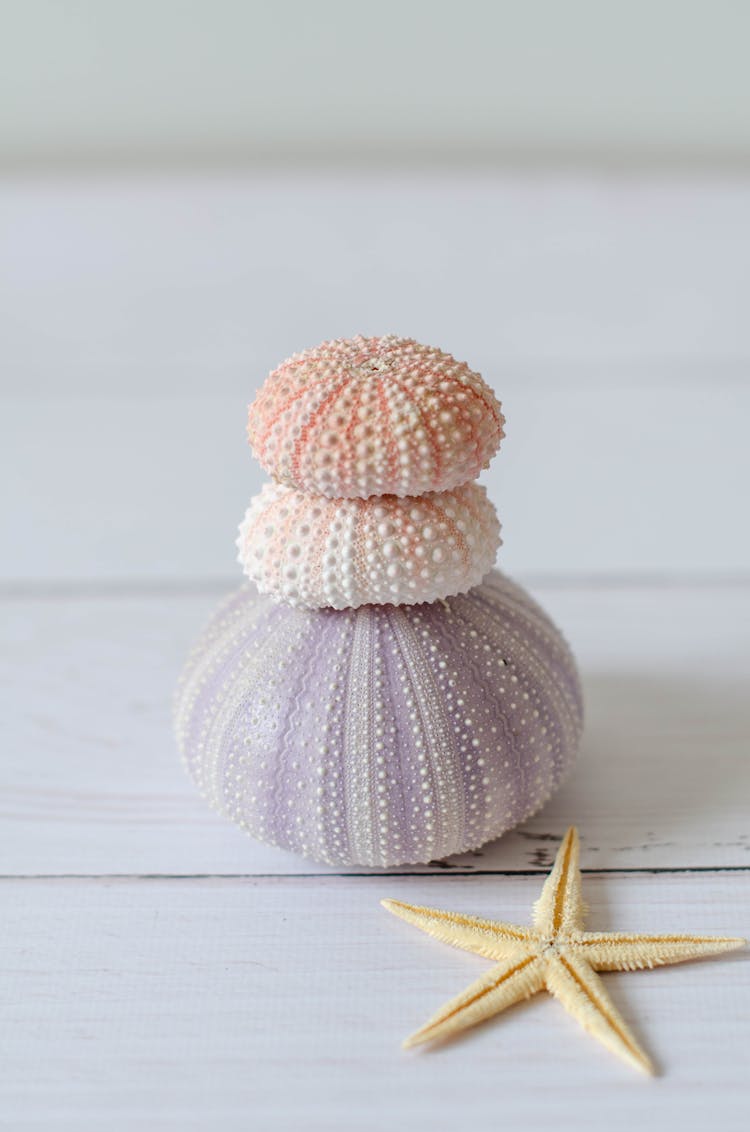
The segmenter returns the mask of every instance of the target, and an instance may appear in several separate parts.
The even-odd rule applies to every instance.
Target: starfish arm
[[[709,956],[741,947],[747,943],[744,939],[728,937],[707,937],[687,935],[673,935],[654,936],[617,933],[588,933],[583,933],[573,946],[577,954],[595,970],[633,970],[677,963],[697,958]]]
[[[402,1045],[407,1048],[426,1042],[448,1038],[497,1014],[521,1000],[529,997],[544,987],[544,969],[541,960],[533,954],[514,961],[509,961],[496,966],[447,1003],[422,1027],[406,1039]]]
[[[654,1073],[652,1064],[610,999],[601,980],[587,963],[574,955],[567,954],[548,960],[545,977],[546,987],[579,1022],[588,1031],[612,1051],[635,1067],[648,1073]]]
[[[498,960],[524,954],[529,945],[536,940],[536,932],[528,928],[451,912],[416,906],[396,900],[388,899],[380,902],[386,909],[432,936],[455,947]]]
[[[543,935],[555,936],[559,931],[571,932],[582,928],[586,910],[581,894],[581,883],[579,867],[579,840],[576,828],[571,826],[565,835],[556,856],[553,868],[544,884],[541,895],[534,906],[534,924]]]

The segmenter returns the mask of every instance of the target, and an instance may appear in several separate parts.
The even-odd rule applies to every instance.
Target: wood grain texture
[[[541,380],[557,388],[648,387],[656,376],[676,387],[692,383],[706,389],[723,379],[747,382],[750,341],[745,299],[750,258],[750,177],[521,173],[478,172],[266,174],[15,178],[0,183],[0,231],[4,268],[0,281],[4,382],[18,394],[185,396],[247,396],[249,386],[292,351],[339,335],[399,333],[440,345],[485,372],[490,382]]]
[[[329,870],[253,841],[207,809],[180,768],[171,731],[170,699],[186,650],[219,598],[219,593],[177,594],[156,591],[151,594],[6,601],[3,606],[2,681],[6,732],[2,805],[5,830],[1,869],[4,874],[208,874],[325,873]],[[546,869],[554,856],[557,840],[571,822],[580,825],[584,868],[749,867],[747,738],[749,730],[747,627],[750,622],[750,587],[539,586],[531,588],[571,641],[584,677],[587,715],[582,757],[566,784],[539,815],[499,841],[447,864],[466,871]]]
[[[0,185],[0,368],[3,390],[16,397],[3,409],[0,490],[5,492],[5,546],[0,579],[184,579],[233,573],[235,529],[262,476],[245,446],[245,407],[270,368],[292,352],[328,337],[395,332],[440,345],[482,371],[505,405],[508,436],[485,478],[504,525],[504,561],[511,572],[750,572],[750,532],[736,517],[736,485],[750,479],[745,423],[750,413],[750,330],[745,305],[750,257],[750,179],[485,175],[456,176],[241,176],[24,180]]]
[[[0,603],[0,953],[0,1127],[9,1132],[252,1129],[268,1132],[368,1132],[578,1128],[743,1132],[747,1124],[748,960],[742,953],[711,963],[606,978],[614,1000],[665,1074],[653,1083],[637,1079],[580,1033],[554,1002],[535,1001],[443,1050],[405,1057],[398,1042],[484,965],[424,938],[379,909],[381,896],[525,921],[566,826],[579,825],[591,927],[750,934],[750,696],[750,527],[738,517],[737,487],[748,479],[749,326],[744,302],[750,258],[750,181],[506,177],[490,174],[468,178],[242,178],[21,182],[0,186],[2,366],[5,403],[0,488],[6,493]],[[235,579],[234,528],[260,478],[243,444],[244,406],[264,372],[292,349],[335,335],[387,330],[437,342],[484,371],[506,404],[509,437],[486,479],[504,524],[503,569],[548,579],[530,587],[570,639],[584,675],[587,715],[582,757],[565,785],[539,816],[477,854],[412,870],[341,875],[256,843],[207,810],[180,768],[170,727],[170,697],[187,649],[223,592],[209,577]]]
[[[736,484],[750,481],[750,450],[745,441],[745,423],[750,417],[750,384],[716,381],[712,366],[705,367],[711,391],[698,384],[677,390],[650,366],[639,373],[643,386],[586,388],[565,382],[559,389],[517,377],[494,381],[508,419],[507,440],[481,479],[498,509],[504,542],[500,559],[508,571],[563,574],[750,574],[750,536],[745,524],[736,522]],[[249,452],[244,433],[247,403],[263,375],[243,383],[234,397],[52,397],[11,399],[4,408],[6,436],[0,458],[7,467],[6,551],[0,564],[0,580],[46,582],[139,579],[165,583],[215,576],[231,578],[237,574],[235,538],[247,505],[267,478]]]
[[[603,976],[616,1005],[658,1064],[662,1077],[645,1081],[596,1044],[547,995],[521,1005],[442,1049],[408,1055],[399,1048],[401,1039],[434,1008],[489,967],[488,961],[437,943],[385,913],[378,900],[388,896],[526,923],[541,884],[538,877],[373,877],[321,877],[227,880],[2,882],[3,932],[2,1016],[5,1046],[0,1066],[0,1120],[7,1129],[123,1130],[139,1125],[153,1130],[258,1129],[280,1132],[399,1128],[443,1132],[467,1125],[479,1132],[505,1127],[570,1131],[606,1124],[614,1132],[673,1128],[701,1132],[709,1125],[739,1132],[746,1115],[746,1030],[750,996],[750,967],[745,953],[674,968]],[[702,932],[748,931],[749,876],[586,876],[584,894],[591,907],[589,922],[597,927]]]

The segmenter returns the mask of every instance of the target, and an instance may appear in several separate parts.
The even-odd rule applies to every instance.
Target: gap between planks
[[[430,872],[413,871],[302,873],[197,873],[191,874],[147,873],[116,873],[12,874],[0,874],[0,882],[11,881],[25,882],[34,881],[145,881],[162,882],[185,881],[266,880],[283,881],[287,880],[354,879],[412,878],[429,879],[437,878],[494,876],[505,877],[548,876],[550,869],[464,869],[459,866],[434,866],[438,871]],[[750,866],[710,866],[581,868],[581,874],[592,876],[617,875],[662,875],[750,873]]]

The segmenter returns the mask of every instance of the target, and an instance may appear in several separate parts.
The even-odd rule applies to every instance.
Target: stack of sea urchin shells
[[[395,337],[335,341],[293,357],[272,373],[250,408],[248,434],[255,456],[274,479],[254,500],[239,531],[240,562],[261,592],[273,594],[292,604],[313,607],[353,608],[366,603],[410,604],[449,597],[481,581],[493,564],[500,539],[495,510],[483,488],[472,482],[496,452],[503,436],[501,406],[480,376],[442,351]]]
[[[271,374],[250,407],[248,432],[253,451],[273,480],[253,499],[240,528],[239,560],[257,588],[245,586],[220,609],[190,657],[177,696],[177,735],[189,770],[208,800],[253,836],[330,864],[383,865],[423,862],[476,847],[524,819],[545,801],[573,760],[580,736],[583,707],[573,658],[556,628],[522,589],[491,569],[500,540],[496,511],[475,478],[499,448],[504,423],[499,404],[482,377],[449,355],[407,339],[389,336],[332,341],[292,357]]]

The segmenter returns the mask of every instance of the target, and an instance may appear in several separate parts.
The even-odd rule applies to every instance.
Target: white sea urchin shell
[[[500,541],[500,528],[495,510],[483,487],[471,482],[449,491],[428,493],[418,497],[377,496],[366,499],[332,499],[308,495],[279,483],[266,484],[253,500],[240,527],[238,542],[240,563],[262,593],[277,595],[290,605],[341,609],[371,603],[413,604],[443,598],[467,590],[481,581],[493,564]]]

